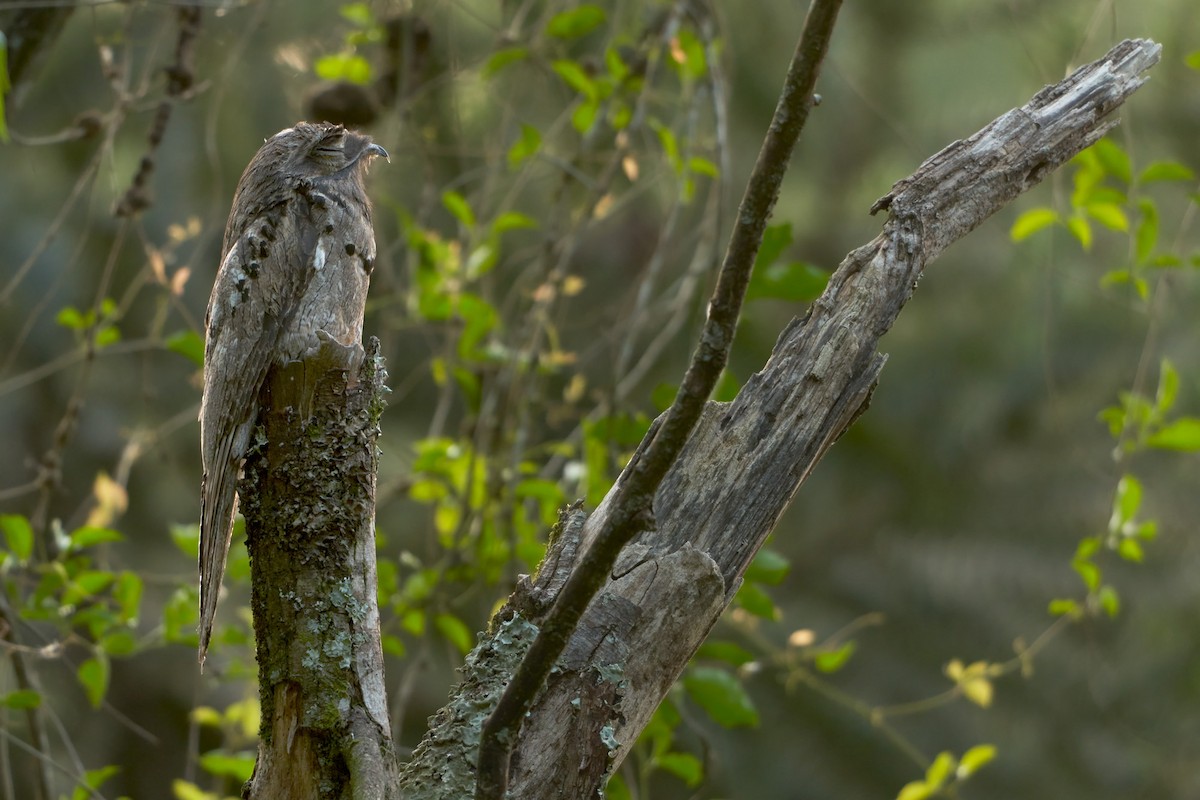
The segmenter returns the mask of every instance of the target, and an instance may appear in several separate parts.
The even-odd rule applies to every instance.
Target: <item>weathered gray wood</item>
[[[876,347],[911,295],[926,265],[952,243],[1104,134],[1112,124],[1103,120],[1146,80],[1141,74],[1159,60],[1160,46],[1147,40],[1127,41],[967,139],[951,144],[893,187],[872,209],[891,212],[880,236],[847,256],[807,315],[787,325],[767,363],[730,403],[710,403],[696,431],[654,498],[655,527],[626,550],[608,586],[594,600],[522,730],[512,763],[510,796],[524,798],[595,797],[735,591],[746,568],[805,478],[832,444],[865,409],[885,360]],[[470,785],[479,728],[524,649],[559,577],[603,523],[616,488],[587,520],[565,525],[553,542],[549,569],[518,589],[464,669],[464,680],[448,709],[404,770],[405,797],[459,799],[461,787]]]

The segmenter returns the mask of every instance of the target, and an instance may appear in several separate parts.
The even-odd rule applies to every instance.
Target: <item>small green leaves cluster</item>
[[[361,46],[381,42],[385,36],[383,26],[377,21],[369,4],[364,2],[342,4],[339,10],[342,17],[350,23],[351,29],[344,37],[343,48],[339,52],[322,56],[315,61],[313,68],[317,76],[327,81],[343,81],[364,86],[372,80],[372,69],[369,61],[357,52]]]
[[[91,334],[94,345],[98,350],[120,340],[120,332],[117,326],[119,315],[116,302],[110,298],[105,298],[101,303],[99,309],[88,309],[82,311],[71,306],[64,307],[56,314],[56,322],[61,326],[73,331],[81,343]]]
[[[1135,174],[1130,157],[1122,147],[1111,139],[1105,138],[1077,155],[1072,161],[1072,189],[1068,210],[1060,211],[1051,207],[1038,207],[1025,211],[1013,224],[1010,234],[1013,241],[1019,242],[1042,230],[1056,226],[1065,227],[1086,252],[1092,249],[1095,237],[1094,224],[1130,237],[1130,254],[1125,264],[1107,272],[1102,279],[1102,285],[1130,285],[1143,301],[1148,297],[1149,287],[1148,276],[1152,270],[1178,268],[1185,264],[1200,268],[1200,250],[1186,257],[1163,250],[1160,240],[1160,215],[1158,202],[1144,192],[1147,186],[1160,182],[1194,181],[1197,177],[1193,170],[1181,163],[1167,160],[1153,162]],[[1200,196],[1192,197],[1200,203]]]
[[[647,784],[651,775],[658,770],[674,776],[691,788],[699,787],[704,778],[704,763],[694,754],[675,749],[675,734],[682,723],[682,718],[673,699],[669,696],[658,708],[648,724],[644,729],[634,749],[637,757],[626,762],[626,774],[633,773],[638,787],[637,797],[645,797],[649,794]],[[607,800],[631,800],[635,796],[627,784],[625,777],[618,774],[611,777],[604,794]]]
[[[768,226],[757,256],[751,280],[747,290],[746,300],[772,299],[795,303],[806,303],[815,300],[824,290],[829,278],[829,273],[809,263],[784,258],[784,252],[794,241],[791,223],[781,223]]]
[[[906,784],[897,795],[897,800],[923,800],[936,797],[954,797],[957,790],[976,772],[995,758],[996,748],[988,743],[971,747],[958,759],[949,751],[940,752],[927,769],[924,779]]]
[[[222,711],[208,706],[199,706],[191,711],[191,722],[198,726],[213,729],[222,737],[223,745],[203,753],[198,760],[200,767],[214,777],[222,780],[230,787],[243,785],[252,776],[256,755],[253,748],[259,732],[261,714],[257,697],[252,696],[232,703]],[[195,784],[178,778],[172,784],[173,797],[177,800],[222,800],[220,795],[205,791]]]
[[[1089,612],[1100,610],[1112,617],[1120,612],[1120,598],[1116,589],[1103,581],[1103,573],[1098,558],[1104,553],[1114,553],[1124,561],[1138,563],[1144,560],[1144,546],[1158,536],[1158,526],[1155,520],[1142,518],[1143,485],[1137,476],[1126,468],[1117,481],[1113,496],[1112,507],[1106,530],[1081,540],[1072,561],[1072,567],[1084,582],[1087,593],[1083,601],[1066,598],[1054,599],[1049,606],[1052,614],[1077,619]],[[1134,391],[1120,393],[1117,404],[1104,409],[1098,416],[1117,443],[1114,455],[1119,464],[1125,464],[1136,454],[1151,450],[1163,450],[1187,453],[1200,452],[1200,418],[1174,414],[1180,380],[1178,372],[1170,360],[1164,358],[1160,365],[1158,388],[1153,399]]]
[[[57,657],[67,648],[81,647],[87,654],[74,673],[94,709],[102,705],[110,682],[110,658],[130,655],[139,648],[135,635],[144,583],[136,573],[126,570],[110,570],[98,563],[97,553],[107,544],[124,541],[121,533],[101,525],[87,524],[69,532],[57,527],[51,532],[53,540],[37,548],[33,527],[24,515],[0,515],[3,546],[0,550],[0,574],[3,578],[6,605],[23,621],[47,626],[56,632],[56,641],[41,648],[46,657]],[[43,700],[27,690],[0,698],[0,705],[29,707],[39,705]],[[52,549],[56,552],[52,557],[42,554]]]

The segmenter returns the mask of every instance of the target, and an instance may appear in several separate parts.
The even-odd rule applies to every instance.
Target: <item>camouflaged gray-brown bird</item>
[[[224,236],[222,259],[207,308],[203,399],[200,412],[203,471],[199,561],[200,588],[199,659],[202,665],[208,648],[237,505],[237,479],[259,409],[258,395],[270,366],[298,359],[319,346],[318,331],[345,345],[360,343],[366,294],[376,252],[369,201],[365,189],[365,174],[372,157],[389,155],[368,137],[337,125],[300,123],[269,138],[249,163],[239,182]]]

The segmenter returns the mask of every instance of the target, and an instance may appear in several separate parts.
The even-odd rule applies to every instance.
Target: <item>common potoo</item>
[[[224,236],[221,262],[206,313],[204,387],[200,415],[203,470],[199,564],[200,587],[199,660],[203,663],[209,643],[237,505],[237,479],[259,409],[258,396],[270,366],[299,359],[319,346],[319,331],[345,345],[360,343],[366,294],[376,252],[369,203],[363,179],[372,157],[389,155],[368,137],[336,125],[300,123],[269,138],[250,162],[239,181]]]

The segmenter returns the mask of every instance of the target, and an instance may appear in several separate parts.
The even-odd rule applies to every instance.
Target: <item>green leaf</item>
[[[1022,241],[1038,231],[1052,226],[1060,222],[1060,216],[1054,209],[1045,207],[1038,207],[1023,212],[1014,223],[1010,231],[1011,241],[1018,242]]]
[[[1144,552],[1141,543],[1135,538],[1124,538],[1119,541],[1117,548],[1118,555],[1125,560],[1136,563],[1142,563],[1144,556]]]
[[[28,561],[32,554],[33,540],[33,530],[28,520],[22,515],[5,514],[0,516],[0,529],[3,530],[7,547],[20,562]]]
[[[442,193],[442,202],[444,207],[461,223],[468,229],[473,229],[476,225],[476,219],[466,199],[459,192],[448,190]]]
[[[836,649],[818,653],[814,659],[814,665],[821,673],[833,673],[844,667],[856,649],[856,641],[848,640]]]
[[[611,774],[604,789],[603,797],[607,800],[633,800],[633,796],[623,779],[617,774]]]
[[[330,81],[337,81],[341,80],[360,85],[364,85],[370,82],[372,74],[371,67],[368,61],[363,57],[351,52],[335,53],[318,58],[314,65],[314,70],[318,77]]]
[[[791,302],[810,302],[820,296],[828,282],[830,274],[816,266],[801,261],[795,261],[788,263],[774,263],[761,270],[757,269],[752,273],[746,296],[746,300],[773,299]]]
[[[1135,250],[1138,263],[1145,262],[1152,254],[1157,244],[1159,228],[1159,219],[1157,209],[1152,200],[1142,199],[1139,203],[1140,217],[1135,233]]]
[[[1066,220],[1066,224],[1068,229],[1079,242],[1084,251],[1090,251],[1092,245],[1093,237],[1091,226],[1083,216],[1075,215]]]
[[[934,760],[926,771],[925,781],[927,785],[935,789],[940,789],[946,782],[956,767],[956,761],[953,755],[947,751],[942,751]]]
[[[87,526],[74,530],[69,537],[68,551],[77,551],[106,542],[123,541],[125,537],[117,531],[107,528],[92,526]]]
[[[780,257],[785,249],[793,240],[792,227],[790,223],[782,223],[768,226],[764,232],[760,246],[754,262],[753,271],[757,273],[775,263]]]
[[[721,640],[710,640],[703,643],[698,650],[695,657],[701,660],[705,659],[722,661],[732,666],[737,667],[755,660],[754,654],[735,643]]]
[[[197,560],[199,551],[199,524],[184,525],[180,524],[173,524],[169,526],[169,531],[172,541],[182,554],[192,560]]]
[[[691,668],[682,680],[689,697],[701,707],[715,722],[727,728],[759,725],[759,715],[744,687],[735,675],[723,669],[698,666]]]
[[[1111,203],[1096,202],[1087,204],[1084,209],[1087,214],[1110,229],[1122,232],[1128,231],[1129,227],[1128,217],[1122,207]]]
[[[1200,49],[1187,55],[1184,60],[1184,63],[1189,67],[1196,70],[1200,70]]]
[[[97,644],[107,654],[113,656],[128,656],[136,650],[136,640],[129,629],[116,629],[103,636]]]
[[[552,63],[552,69],[573,89],[578,93],[589,99],[594,100],[599,96],[597,88],[594,82],[577,62],[566,60],[558,60]]]
[[[120,340],[120,334],[119,329],[114,326],[106,326],[99,329],[95,336],[94,343],[97,348],[100,349],[113,344]]]
[[[399,637],[389,634],[383,634],[381,638],[383,653],[399,658],[404,658],[407,653],[407,649],[403,641]]]
[[[179,779],[174,779],[171,785],[173,797],[177,800],[221,800],[216,794],[203,791],[201,788],[192,783]]]
[[[435,617],[435,625],[440,633],[458,649],[464,655],[469,652],[474,645],[474,637],[467,625],[454,615],[442,612]]]
[[[1072,567],[1081,577],[1089,591],[1093,591],[1098,588],[1100,579],[1100,571],[1096,564],[1088,560],[1077,558],[1072,561]]]
[[[218,750],[214,750],[200,756],[199,760],[200,764],[206,771],[215,776],[231,778],[240,784],[250,779],[253,772],[256,757],[254,752],[245,752],[231,753]]]
[[[341,6],[340,11],[341,16],[351,22],[362,27],[366,27],[375,24],[374,17],[370,8],[366,2],[355,2],[346,4]]]
[[[680,155],[679,144],[674,132],[667,126],[662,124],[656,120],[651,119],[650,124],[658,137],[665,156],[672,169],[677,175],[683,172],[683,163]],[[755,261],[755,269],[760,264],[771,263],[774,259],[774,255],[769,258],[762,257],[762,248],[767,245],[767,236],[771,230],[770,226],[764,236],[763,243],[760,247],[759,255]],[[787,230],[788,241],[790,242],[790,225],[783,225]]]
[[[957,770],[957,776],[961,779],[968,778],[995,758],[997,753],[996,746],[989,744],[981,744],[971,748],[961,757]]]
[[[1135,517],[1142,501],[1142,487],[1140,482],[1134,475],[1126,474],[1119,481],[1117,487],[1113,515],[1116,519],[1118,528]]]
[[[538,227],[538,221],[528,215],[519,212],[509,211],[501,214],[491,223],[491,230],[493,234],[498,235],[511,230],[524,229],[533,229]]]
[[[1130,182],[1132,178],[1132,171],[1129,157],[1121,147],[1111,139],[1105,138],[1096,142],[1091,148],[1107,174],[1111,175],[1126,183]]]
[[[594,99],[588,99],[578,105],[572,114],[571,118],[573,128],[581,133],[585,133],[591,129],[595,121],[599,108],[599,101]]]
[[[542,138],[539,130],[533,126],[522,123],[520,136],[510,148],[507,154],[507,161],[510,168],[515,168],[532,156],[537,153],[541,146]]]
[[[178,354],[190,360],[198,367],[202,367],[204,359],[204,339],[194,331],[188,330],[182,330],[170,335],[165,341],[165,345],[168,350]]]
[[[199,641],[195,631],[198,619],[196,590],[191,588],[180,588],[173,593],[163,608],[163,629],[164,640],[169,643],[179,643],[193,646]]]
[[[683,780],[689,788],[694,788],[700,784],[704,775],[702,762],[695,756],[689,753],[675,752],[668,752],[657,757],[654,762],[657,766]]]
[[[492,77],[509,65],[523,60],[528,57],[528,50],[524,47],[512,47],[497,51],[490,57],[483,68],[482,73],[484,77]]]
[[[755,556],[745,573],[745,580],[772,585],[777,585],[783,581],[790,569],[790,561],[779,553],[764,547]]]
[[[1138,183],[1146,183],[1154,181],[1190,181],[1195,179],[1195,172],[1181,163],[1173,161],[1157,161],[1150,164],[1141,172],[1138,178]]]
[[[88,659],[81,663],[76,674],[77,678],[84,688],[88,699],[93,708],[99,708],[102,703],[109,684],[110,674],[109,660],[101,654],[98,655]]]
[[[716,164],[710,160],[699,156],[692,156],[688,161],[688,170],[694,173],[705,175],[714,179],[719,177],[719,170]]]
[[[672,43],[670,63],[677,68],[686,80],[694,80],[703,77],[707,71],[705,50],[702,42],[689,29],[681,28],[676,38]]]
[[[119,617],[122,622],[133,624],[137,621],[143,589],[143,581],[139,575],[130,571],[123,571],[118,577],[113,589],[112,594],[119,608]]]
[[[897,796],[897,800],[925,800],[931,796],[935,790],[930,787],[923,781],[915,781],[907,784],[901,789]]]
[[[546,34],[558,38],[567,39],[576,38],[587,34],[605,22],[606,16],[604,10],[597,6],[589,4],[584,4],[572,9],[561,12],[552,17],[547,24],[545,30]]]
[[[68,306],[59,310],[56,316],[56,321],[60,326],[75,330],[81,330],[87,327],[90,323],[91,316],[90,312],[86,315],[73,307]]]
[[[1097,599],[1102,609],[1107,613],[1109,617],[1116,617],[1120,610],[1120,598],[1115,588],[1110,585],[1105,585],[1098,590]]]
[[[1146,444],[1151,447],[1186,452],[1195,452],[1200,451],[1200,418],[1190,417],[1183,417],[1165,425],[1146,439]]]
[[[1051,615],[1056,616],[1077,616],[1080,610],[1078,602],[1072,599],[1059,598],[1053,600],[1049,603],[1048,610]]]
[[[18,710],[34,709],[40,707],[41,703],[41,695],[37,691],[31,690],[19,690],[0,696],[0,707]]]
[[[758,584],[747,581],[741,587],[736,594],[735,601],[737,605],[753,615],[764,619],[775,620],[780,619],[781,613],[769,596]]]
[[[100,768],[86,771],[81,782],[72,793],[72,800],[85,800],[97,796],[93,790],[97,789],[111,777],[120,771],[120,766],[110,765]]]
[[[1156,393],[1155,410],[1161,414],[1165,414],[1173,408],[1178,393],[1179,375],[1177,370],[1169,359],[1163,358],[1160,364],[1160,377]]]

